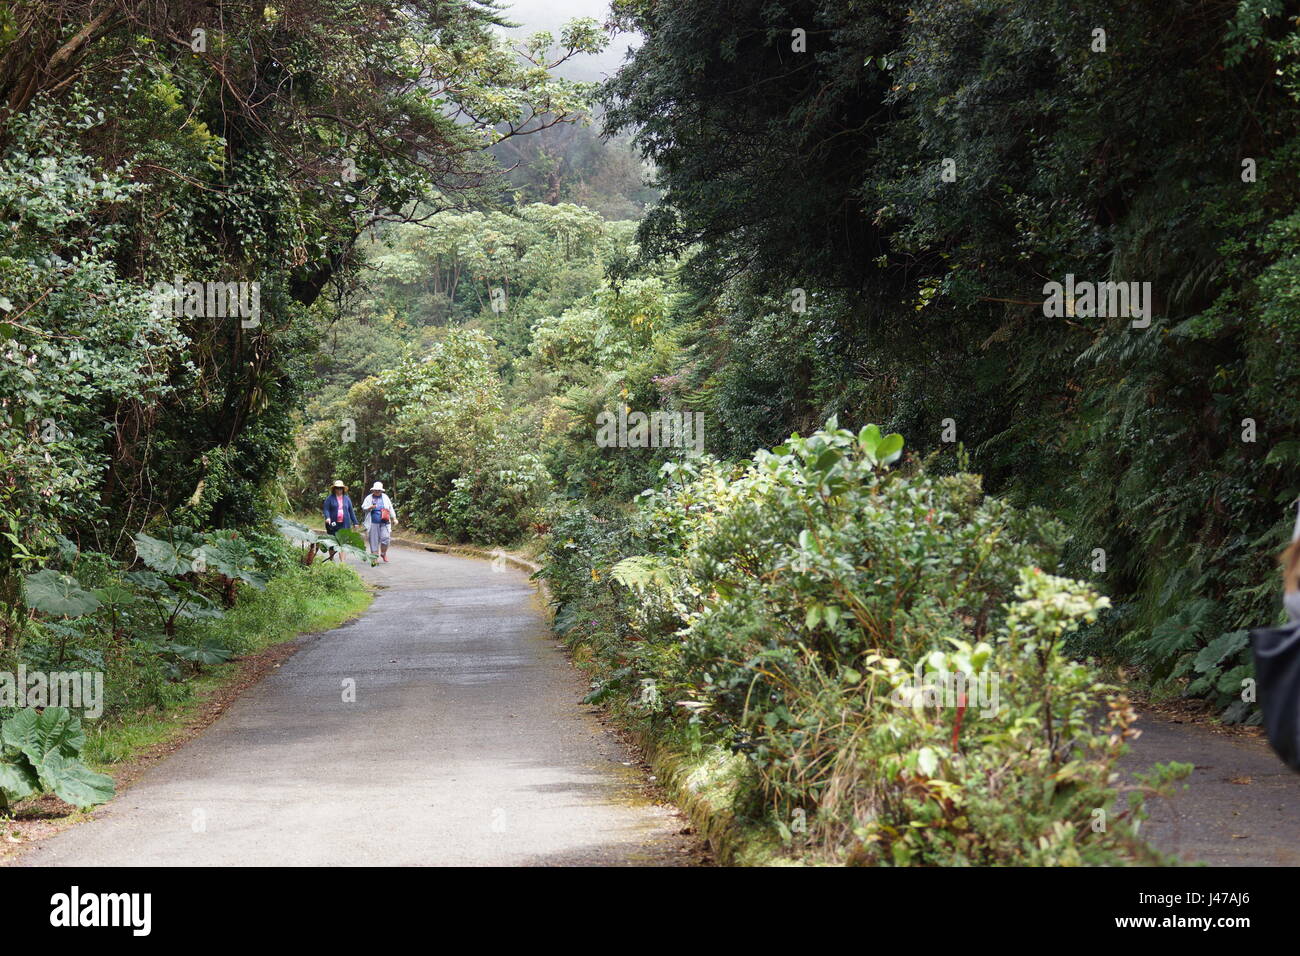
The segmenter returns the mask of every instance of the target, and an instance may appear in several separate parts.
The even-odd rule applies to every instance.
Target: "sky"
[[[576,17],[591,17],[603,24],[607,17],[609,5],[608,0],[507,0],[506,14],[509,19],[522,25],[520,29],[510,33],[525,34],[547,29],[558,37],[560,27],[566,22]],[[601,80],[617,70],[628,48],[636,45],[636,36],[623,34],[616,37],[601,55],[576,57],[557,72],[568,78],[578,80]]]

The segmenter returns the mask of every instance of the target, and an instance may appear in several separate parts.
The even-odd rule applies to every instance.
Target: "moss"
[[[769,825],[748,819],[739,811],[741,796],[747,784],[746,762],[742,756],[708,745],[694,754],[686,742],[675,738],[671,733],[661,734],[642,728],[633,731],[634,737],[653,768],[658,780],[678,807],[688,816],[701,838],[709,844],[718,862],[724,865],[758,866],[790,861],[776,833]]]

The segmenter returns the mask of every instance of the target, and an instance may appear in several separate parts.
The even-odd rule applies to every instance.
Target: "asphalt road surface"
[[[523,572],[476,559],[393,546],[390,563],[362,572],[382,588],[373,606],[358,620],[311,639],[280,668],[243,695],[203,734],[149,771],[92,819],[51,838],[23,855],[21,865],[671,865],[692,862],[692,840],[679,834],[686,822],[674,810],[654,803],[643,770],[581,701],[585,687],[547,629],[536,594]]]
[[[1187,861],[1219,866],[1300,866],[1300,775],[1290,770],[1272,752],[1264,739],[1225,733],[1204,725],[1176,722],[1142,713],[1136,726],[1143,731],[1123,763],[1128,771],[1145,770],[1153,764],[1170,762],[1191,763],[1195,768],[1185,787],[1168,799],[1152,799],[1148,805],[1152,816],[1142,825],[1142,834],[1157,848]]]
[[[393,546],[391,563],[361,572],[383,590],[361,619],[313,638],[280,668],[235,701],[218,721],[87,821],[36,845],[17,861],[21,865],[682,865],[699,859],[681,816],[654,802],[644,774],[581,699],[586,688],[549,633],[535,592],[522,572],[475,559]],[[1275,759],[1264,741],[1142,715],[1143,734],[1124,763],[1129,772],[1174,759],[1196,765],[1189,787],[1170,800],[1154,800],[1142,833],[1158,847],[1189,861],[1219,865],[1300,866],[1300,778]],[[355,701],[344,700],[347,687],[355,687]]]

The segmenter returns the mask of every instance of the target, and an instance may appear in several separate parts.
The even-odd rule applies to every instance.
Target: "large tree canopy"
[[[641,226],[646,254],[687,256],[703,330],[695,345],[695,380],[728,437],[719,448],[739,455],[837,412],[850,421],[884,420],[925,450],[965,446],[994,489],[1064,510],[1075,530],[1071,574],[1097,564],[1114,594],[1131,597],[1110,620],[1110,640],[1137,644],[1146,661],[1187,668],[1199,647],[1271,614],[1267,544],[1283,542],[1300,433],[1293,320],[1300,269],[1293,249],[1300,63],[1293,6],[1266,2],[920,2],[629,2],[617,9],[646,39],[607,91],[611,129],[632,131],[658,170],[665,201]],[[1044,285],[1072,274],[1081,280],[1150,283],[1152,325],[1133,329],[1127,317],[1044,314]],[[1203,610],[1192,626],[1172,623],[1190,604]],[[1215,686],[1233,691],[1237,669]]]
[[[559,38],[540,34],[519,50],[501,39],[497,6],[472,0],[424,0],[414,3],[291,0],[273,5],[105,0],[50,2],[9,3],[0,17],[0,193],[8,228],[0,245],[0,338],[4,338],[0,496],[12,536],[0,548],[7,559],[28,554],[35,528],[26,515],[58,515],[63,530],[113,550],[153,516],[182,510],[199,522],[219,525],[265,517],[263,501],[288,453],[314,340],[304,316],[331,284],[345,288],[357,269],[356,241],[367,227],[389,220],[428,220],[441,210],[469,206],[499,188],[488,148],[506,139],[568,120],[589,107],[592,87],[555,78],[550,69],[576,52],[598,48],[605,40],[592,21],[574,21]],[[150,290],[179,281],[256,285],[260,313],[251,320],[158,310]]]

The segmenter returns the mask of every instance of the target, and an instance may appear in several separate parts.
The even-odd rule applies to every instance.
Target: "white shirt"
[[[382,493],[377,497],[372,494],[366,496],[362,501],[361,507],[364,514],[363,524],[368,528],[371,522],[371,508],[380,507],[388,509],[391,523],[395,525],[396,521],[396,513],[390,500],[386,493]]]
[[[1290,623],[1300,623],[1300,591],[1289,591],[1284,593],[1283,603],[1289,619]]]

